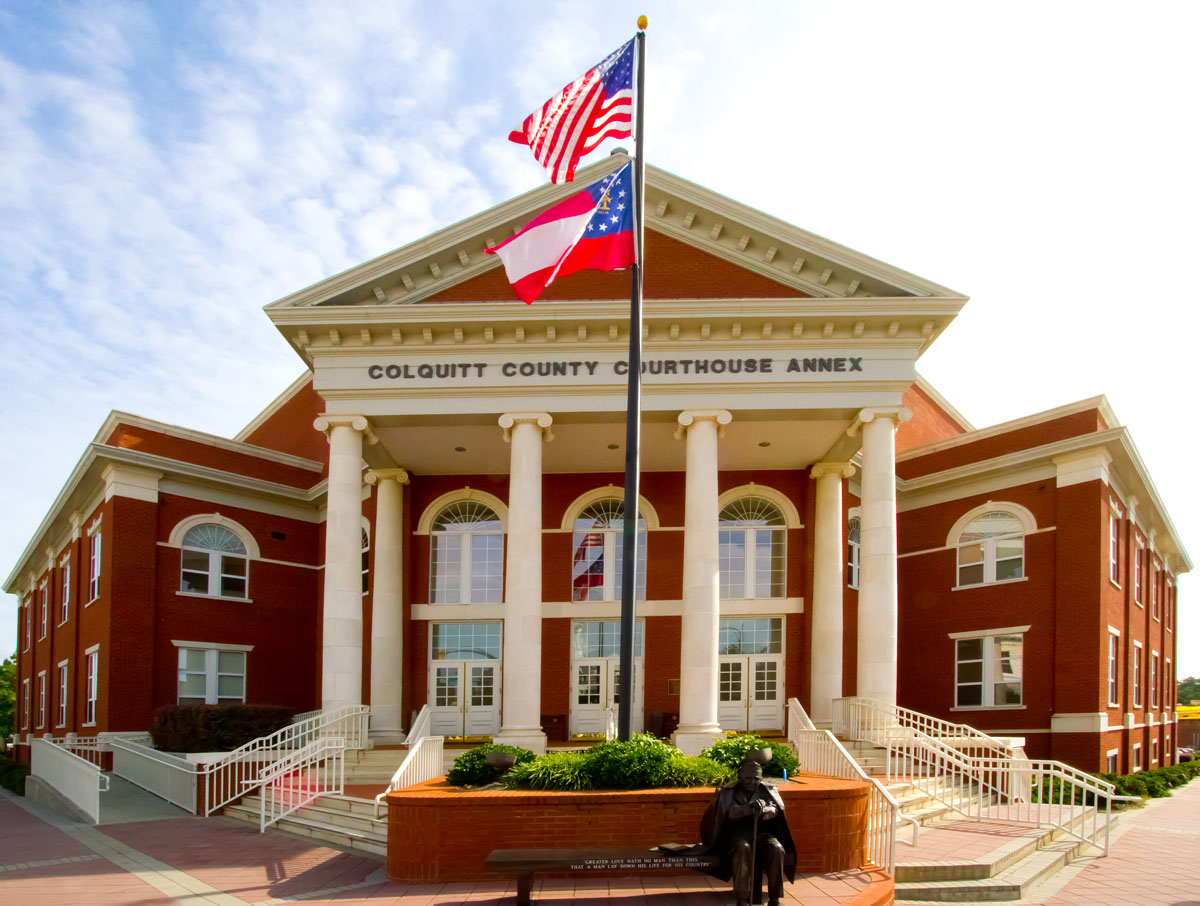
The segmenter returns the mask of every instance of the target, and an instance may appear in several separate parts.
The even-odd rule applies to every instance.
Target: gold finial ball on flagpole
[[[648,18],[644,15],[638,16],[637,25],[639,30],[645,30],[648,25]]]

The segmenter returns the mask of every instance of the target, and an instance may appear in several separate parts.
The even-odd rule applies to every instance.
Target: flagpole
[[[618,739],[631,739],[631,726],[634,662],[635,596],[637,585],[637,541],[639,516],[642,313],[642,286],[644,259],[644,144],[643,139],[644,105],[645,41],[646,16],[640,16],[636,41],[635,152],[633,173],[635,261],[631,269],[631,300],[630,305],[626,442],[623,523],[619,677],[618,686]]]

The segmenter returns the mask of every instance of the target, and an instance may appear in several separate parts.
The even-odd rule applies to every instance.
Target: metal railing
[[[419,740],[428,736],[431,728],[431,712],[428,705],[423,705],[413,722],[405,739],[406,744],[410,745],[415,745]]]
[[[342,794],[344,787],[344,766],[345,744],[343,739],[336,737],[323,737],[303,748],[286,756],[267,768],[262,769],[254,780],[246,782],[248,786],[260,786],[260,833],[280,819],[324,795]]]
[[[345,749],[361,749],[366,747],[370,707],[361,705],[349,705],[316,713],[312,716],[283,728],[275,733],[254,740],[201,767],[200,772],[204,779],[202,812],[206,816],[246,794],[266,766],[323,738],[337,738],[342,740]]]
[[[1078,840],[1108,852],[1111,803],[1128,798],[1115,795],[1115,786],[1058,761],[1026,759],[1022,751],[971,728],[867,699],[841,699],[835,701],[835,726],[844,737],[867,741],[886,748],[888,776],[903,779],[936,800],[967,817],[1050,826]]]
[[[797,699],[791,697],[788,701],[788,739],[795,750],[802,767],[809,772],[845,779],[861,781],[870,785],[864,846],[864,856],[872,864],[892,874],[894,869],[897,820],[902,820],[913,825],[913,839],[909,845],[916,845],[920,824],[914,819],[901,813],[897,802],[877,780],[868,776],[830,731],[816,729]]]
[[[443,748],[444,736],[423,736],[411,745],[405,758],[390,780],[386,789],[375,797],[375,818],[380,817],[380,807],[388,793],[441,776],[444,772],[444,755]]]
[[[94,823],[99,822],[100,806],[100,794],[109,790],[109,778],[94,764],[46,738],[32,738],[31,743],[31,775],[44,782],[77,807]]]
[[[200,766],[183,758],[156,750],[132,739],[112,739],[110,744],[113,755],[113,773],[194,815],[198,813],[199,804],[197,799],[198,779]]]

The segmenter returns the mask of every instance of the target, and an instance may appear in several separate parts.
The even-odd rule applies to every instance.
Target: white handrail
[[[816,729],[797,699],[791,698],[788,702],[788,737],[804,770],[823,775],[864,782],[870,784],[864,856],[874,865],[893,874],[897,819],[913,824],[913,839],[909,845],[916,845],[920,824],[914,819],[901,813],[897,802],[877,780],[868,776],[830,731]]]
[[[258,738],[201,767],[201,773],[204,778],[203,801],[203,814],[207,816],[248,792],[248,781],[254,781],[266,763],[272,763],[282,755],[304,748],[319,738],[341,738],[346,749],[361,749],[366,747],[370,707],[360,705],[350,705],[321,712],[298,723],[293,723],[270,735]]]
[[[618,734],[619,708],[614,705],[606,709],[605,741],[611,741],[617,738]]]
[[[411,746],[423,738],[429,735],[431,727],[431,711],[428,704],[422,706],[415,719],[404,741]]]
[[[380,817],[380,807],[387,794],[393,791],[438,777],[444,773],[443,748],[444,736],[424,736],[411,746],[404,760],[392,777],[386,789],[375,797],[375,817]]]
[[[35,737],[31,739],[31,774],[56,791],[86,814],[93,824],[98,822],[100,813],[100,794],[109,790],[109,779],[98,766],[75,754],[48,739]]]
[[[914,729],[930,737],[942,740],[967,754],[987,754],[999,757],[1016,755],[1011,744],[964,724],[951,722],[884,702],[862,697],[848,697],[834,700],[834,734],[845,738],[868,741],[882,746],[897,727]]]
[[[308,804],[323,795],[342,794],[344,787],[344,761],[345,743],[342,738],[324,737],[261,770],[256,778],[245,783],[260,787],[260,832],[287,815]]]
[[[113,754],[113,773],[175,805],[186,810],[194,815],[198,813],[197,788],[199,766],[185,759],[152,748],[130,739],[112,739],[110,743]]]

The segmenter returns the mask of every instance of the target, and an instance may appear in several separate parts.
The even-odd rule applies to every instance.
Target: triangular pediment
[[[644,289],[645,299],[809,298],[813,299],[964,298],[959,294],[803,230],[649,165],[646,169],[646,263]],[[408,306],[426,303],[514,301],[498,258],[483,252],[520,229],[532,217],[627,161],[618,153],[578,172],[575,183],[543,186],[266,306],[269,314],[284,309],[338,306]],[[538,303],[573,300],[612,300],[628,296],[628,275],[620,273],[581,272],[552,286]]]

